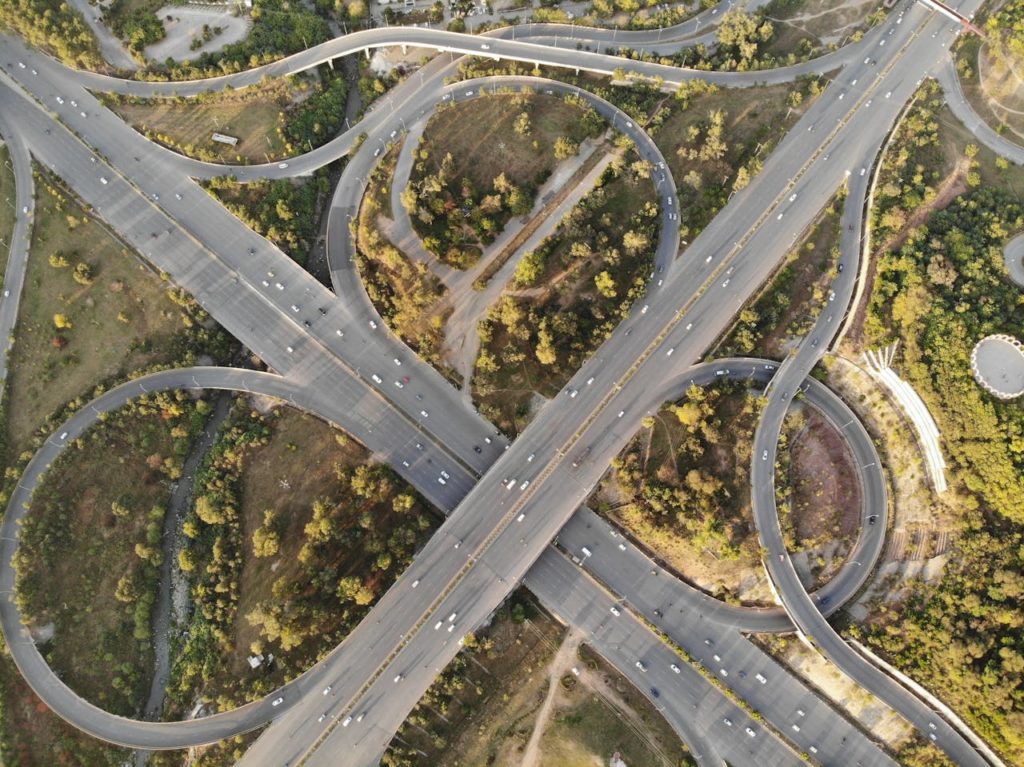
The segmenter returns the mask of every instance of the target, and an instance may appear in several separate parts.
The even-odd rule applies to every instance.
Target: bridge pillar
[[[407,45],[403,44],[401,47],[403,55],[406,55],[407,53]]]
[[[330,68],[333,71],[335,69],[334,64],[334,60],[335,59],[332,58],[328,59],[328,64]]]
[[[365,52],[366,58],[369,60],[371,57],[371,49],[366,47]]]

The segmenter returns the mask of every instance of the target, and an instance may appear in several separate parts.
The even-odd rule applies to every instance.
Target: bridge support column
[[[366,58],[369,60],[371,57],[371,49],[366,47],[365,52]]]
[[[334,59],[332,58],[328,60],[328,64],[331,70],[334,71],[335,67],[334,66]]]
[[[403,55],[406,55],[407,53],[407,45],[403,44],[401,47]]]

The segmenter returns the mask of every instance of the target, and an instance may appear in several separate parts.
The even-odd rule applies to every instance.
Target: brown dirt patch
[[[830,541],[841,540],[848,545],[857,533],[861,496],[861,490],[854,468],[854,459],[845,441],[832,424],[814,410],[806,408],[807,423],[791,447],[791,460],[790,482],[793,489],[792,501],[794,526],[801,548],[818,546]]]

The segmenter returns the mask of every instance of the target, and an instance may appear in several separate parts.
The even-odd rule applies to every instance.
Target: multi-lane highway
[[[697,359],[772,269],[829,196],[879,142],[917,81],[942,58],[953,25],[920,7],[911,7],[899,23],[891,19],[868,34],[853,60],[848,51],[834,56],[827,66],[848,66],[778,148],[754,182],[728,205],[666,277],[664,289],[652,289],[647,312],[636,312],[571,382],[566,393],[547,407],[507,452],[479,418],[461,408],[430,413],[384,383],[365,367],[396,359],[414,369],[430,396],[447,403],[452,392],[436,374],[406,357],[390,357],[398,345],[381,334],[353,333],[345,307],[256,237],[207,205],[193,204],[194,184],[154,190],[152,177],[180,179],[180,164],[141,140],[126,140],[121,123],[90,101],[85,115],[61,114],[86,142],[80,143],[38,110],[20,110],[11,123],[22,136],[33,136],[32,150],[145,254],[189,290],[227,327],[273,366],[304,386],[328,393],[342,381],[355,393],[375,388],[381,408],[414,414],[404,417],[450,456],[469,455],[469,469],[486,472],[473,488],[452,487],[465,496],[410,569],[430,588],[411,593],[405,576],[320,671],[327,676],[341,672],[336,659],[345,656],[347,672],[334,687],[339,714],[374,703],[372,728],[332,728],[315,740],[316,726],[295,739],[285,723],[311,711],[315,696],[306,696],[258,741],[262,749],[285,749],[310,763],[327,763],[329,752],[344,748],[355,763],[370,763],[443,664],[458,650],[457,636],[481,622],[538,558],[637,424],[646,407],[644,382],[662,379]],[[642,74],[661,74],[674,82],[694,75],[680,70],[512,40],[485,41],[451,33],[403,29],[350,35],[261,70],[232,77],[234,86],[269,73],[299,70],[346,51],[402,42],[600,71],[621,67]],[[0,62],[43,103],[73,83],[64,70],[21,48],[40,74],[28,76],[11,62]],[[821,60],[800,67],[746,75],[698,74],[734,84],[781,81],[799,71],[821,71]],[[184,93],[210,88],[210,82],[168,87],[129,82],[116,88],[144,94],[177,87]],[[301,167],[298,160],[271,168],[252,168],[237,175],[289,175]],[[0,104],[17,104],[18,90],[2,87]],[[370,420],[352,428],[360,439],[378,426]],[[458,626],[458,632],[433,631],[435,618]],[[96,78],[77,74],[73,79],[98,85]],[[378,109],[375,130],[388,118]],[[104,157],[94,157],[86,145],[100,148]]]

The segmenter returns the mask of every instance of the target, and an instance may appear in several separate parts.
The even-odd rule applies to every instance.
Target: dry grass
[[[284,111],[290,101],[282,82],[255,92],[245,91],[199,102],[189,100],[155,99],[148,103],[110,104],[111,108],[137,130],[166,138],[160,142],[195,156],[198,150],[210,153],[216,161],[232,163],[273,161],[287,155],[285,143],[278,130],[284,127]],[[211,137],[215,131],[236,137],[240,141],[234,147],[214,142]]]
[[[272,598],[273,582],[279,578],[294,582],[304,577],[297,556],[305,540],[304,527],[311,517],[313,500],[331,496],[337,487],[336,465],[358,465],[368,461],[371,454],[354,440],[348,440],[345,446],[340,445],[335,436],[342,433],[315,417],[290,408],[277,408],[271,417],[273,433],[269,443],[253,452],[247,461],[241,484],[241,515],[245,552],[240,580],[238,618],[235,623],[234,652],[228,663],[228,673],[241,678],[251,673],[246,660],[251,642],[259,639],[259,630],[243,618],[256,604]],[[282,523],[280,551],[277,556],[262,559],[252,555],[252,533],[263,524],[264,511],[276,510]]]
[[[75,204],[46,183],[39,183],[31,249],[10,364],[8,416],[8,444],[19,450],[47,416],[77,396],[91,392],[94,384],[133,369],[173,358],[176,335],[181,332],[182,311],[165,295],[168,286]],[[96,273],[90,286],[80,285],[71,277],[75,264],[89,263]],[[58,270],[48,263],[49,256],[62,250],[71,265]],[[71,329],[57,332],[54,325],[54,314],[65,314],[72,324]],[[59,337],[66,343],[61,349],[53,345]],[[126,322],[117,319],[122,312]]]
[[[0,275],[5,271],[11,243],[11,236],[15,222],[15,182],[13,170],[10,165],[10,158],[9,151],[6,146],[0,146]]]
[[[559,136],[568,136],[580,141],[582,137],[577,124],[582,110],[558,98],[533,95],[517,96],[498,94],[455,104],[439,111],[431,119],[425,132],[421,149],[427,151],[427,172],[435,172],[448,152],[453,156],[456,179],[467,177],[479,189],[490,189],[493,179],[503,172],[510,181],[517,185],[536,184],[557,165],[552,146]],[[525,111],[530,115],[532,131],[527,137],[516,133],[513,124],[518,114]],[[422,175],[414,172],[414,179]],[[517,103],[522,97],[524,104]]]

